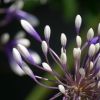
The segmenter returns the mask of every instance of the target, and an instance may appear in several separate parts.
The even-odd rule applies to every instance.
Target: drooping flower
[[[63,32],[61,35],[61,39],[60,37],[61,43],[61,54],[60,56],[51,48],[49,43],[51,32],[49,25],[46,25],[44,32],[45,40],[42,40],[39,35],[35,30],[27,21],[23,20],[21,20],[21,24],[23,28],[37,40],[41,43],[41,47],[44,55],[46,59],[47,60],[40,65],[36,64],[30,53],[26,47],[20,44],[13,48],[12,53],[13,51],[13,56],[16,62],[25,73],[29,76],[38,84],[44,87],[51,89],[57,90],[60,91],[49,100],[55,100],[57,97],[62,96],[62,100],[99,100],[100,98],[100,23],[98,26],[98,35],[94,37],[94,32],[92,28],[91,27],[87,33],[87,39],[85,43],[82,43],[82,41],[81,36],[79,36],[82,19],[80,15],[77,15],[75,19],[75,25],[77,34],[76,39],[76,46],[77,47],[73,48],[73,55],[74,65],[70,68],[72,68],[72,71],[68,69],[69,67],[67,58],[66,49],[67,38],[65,34]],[[26,68],[25,63],[23,60],[23,58],[28,62],[37,68],[42,71],[47,72],[52,76],[54,77],[52,80],[47,78],[41,77],[37,75],[35,75],[34,71],[32,71],[30,67],[27,66]],[[54,66],[50,64],[48,54],[51,55],[52,58],[58,65],[63,74],[62,76],[58,71],[55,71]],[[41,81],[39,81],[39,79],[55,83],[55,86],[50,86],[47,84],[41,83]],[[84,56],[81,55],[84,54]]]

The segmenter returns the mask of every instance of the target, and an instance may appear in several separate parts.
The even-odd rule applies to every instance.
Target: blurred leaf
[[[68,21],[69,18],[69,20],[73,18],[72,17],[76,15],[78,8],[76,7],[78,7],[77,3],[78,5],[77,0],[63,0],[63,5],[62,5],[65,17]]]

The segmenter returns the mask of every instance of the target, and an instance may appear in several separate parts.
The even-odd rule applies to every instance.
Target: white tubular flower
[[[100,37],[100,22],[98,25],[98,34]]]
[[[20,31],[16,34],[15,39],[20,39],[25,37],[27,35],[23,32],[25,31]]]
[[[21,20],[21,24],[24,29],[25,29],[28,33],[33,34],[31,33],[35,31],[31,24],[27,21],[25,20]]]
[[[91,40],[94,36],[94,32],[92,28],[90,28],[87,33],[87,40]]]
[[[95,44],[95,53],[97,53],[100,49],[100,43],[96,43],[98,44]]]
[[[10,60],[10,67],[13,72],[18,75],[21,76],[25,75],[25,73],[21,68],[16,62],[12,60],[11,62]]]
[[[17,9],[22,9],[24,5],[24,1],[22,0],[16,0],[18,1],[14,1],[16,2],[11,6],[10,7],[11,10],[16,8]],[[10,0],[6,0],[4,1],[8,1]]]
[[[100,57],[99,57],[96,64],[96,67],[100,68]]]
[[[65,34],[63,33],[61,33],[61,45],[65,47],[67,42],[67,39]]]
[[[30,43],[29,39],[23,38],[22,39],[18,39],[17,42],[17,43],[22,45],[26,47],[29,47],[30,45]]]
[[[43,53],[47,55],[48,50],[48,46],[46,42],[47,41],[42,41],[42,44],[41,45]]]
[[[16,48],[13,48],[12,55],[13,53],[13,57],[18,64],[22,64],[22,60],[21,56],[19,52]]]
[[[81,53],[81,49],[79,48],[74,48],[73,51],[73,55],[75,59],[80,59]]]
[[[61,93],[65,94],[66,92],[65,87],[62,85],[58,85],[58,88]]]
[[[94,65],[92,61],[90,61],[90,70],[92,70]]]
[[[44,35],[46,40],[49,41],[51,33],[51,30],[49,25],[46,25],[44,29]]]
[[[98,88],[100,88],[100,80],[98,83]]]
[[[86,72],[85,72],[84,68],[80,68],[79,71],[80,75],[83,77],[85,77]]]
[[[17,47],[19,51],[25,59],[26,59],[30,58],[30,54],[26,47],[20,44],[18,44]]]
[[[1,36],[0,40],[2,44],[6,44],[9,40],[10,39],[10,35],[8,33],[5,33]]]
[[[33,51],[30,52],[30,53],[35,64],[40,64],[41,63],[41,59],[38,53],[37,53]]]
[[[81,47],[82,41],[81,37],[80,36],[76,36],[76,43],[79,48]]]
[[[52,69],[51,68],[47,63],[43,62],[42,65],[44,69],[50,72],[52,72]]]
[[[61,53],[61,60],[62,64],[66,64],[67,60],[67,57],[65,53],[63,53],[65,52]]]
[[[33,75],[33,73],[29,66],[24,62],[24,66],[22,66],[22,70],[28,75],[31,76]]]
[[[82,23],[82,19],[80,15],[77,15],[75,19],[75,27],[77,30],[78,33],[79,31]]]
[[[95,45],[93,44],[91,44],[89,48],[88,53],[89,57],[90,57],[94,56],[95,52]]]

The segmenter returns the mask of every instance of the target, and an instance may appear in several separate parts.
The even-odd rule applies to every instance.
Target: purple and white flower
[[[83,44],[81,36],[79,36],[81,24],[82,24],[82,19],[80,15],[77,15],[75,19],[75,26],[77,34],[76,39],[76,45],[74,49],[73,47],[73,57],[74,65],[72,66],[69,66],[68,64],[68,60],[66,52],[67,37],[66,36],[64,33],[62,33],[60,38],[61,42],[61,53],[59,56],[50,46],[49,41],[51,33],[51,30],[48,24],[44,30],[44,32],[45,40],[42,40],[39,35],[32,26],[28,22],[23,19],[21,20],[21,24],[23,28],[37,40],[38,40],[42,48],[43,53],[46,59],[41,65],[35,63],[34,59],[33,59],[31,54],[26,47],[21,44],[16,44],[18,45],[13,48],[13,56],[16,62],[25,73],[29,76],[38,84],[44,87],[55,90],[58,90],[58,93],[48,100],[55,100],[57,97],[62,96],[62,100],[99,100],[100,98],[100,23],[98,26],[98,32],[97,36],[94,36],[94,32],[92,28],[89,29],[87,33],[87,39]],[[26,68],[23,58],[27,60],[27,61],[38,69],[42,71],[47,72],[54,78],[52,79],[50,79],[38,76],[39,75],[35,75],[34,71],[33,71],[27,66]],[[58,66],[59,67],[62,74],[61,74],[56,70],[55,70],[53,65],[50,64],[49,57],[47,57],[51,55],[52,58]],[[55,86],[49,86],[49,84],[40,83],[42,82],[40,80],[48,81],[52,83],[55,83]],[[73,68],[69,70],[70,67]]]

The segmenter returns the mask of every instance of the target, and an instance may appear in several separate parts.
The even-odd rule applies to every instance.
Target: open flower
[[[49,25],[46,25],[44,29],[44,34],[45,40],[42,40],[38,33],[35,30],[26,20],[21,20],[21,24],[24,29],[37,40],[41,43],[41,47],[44,55],[46,59],[47,60],[40,65],[36,64],[30,52],[26,47],[21,44],[17,44],[17,46],[13,48],[12,52],[13,54],[13,56],[16,62],[25,73],[29,76],[38,84],[44,87],[51,89],[58,90],[58,93],[51,98],[50,100],[53,100],[60,96],[64,96],[62,98],[62,100],[99,100],[100,98],[100,23],[98,26],[98,35],[94,37],[94,32],[92,28],[89,29],[87,33],[87,38],[86,42],[82,43],[82,40],[79,34],[82,21],[82,19],[80,15],[77,15],[75,19],[75,26],[77,34],[76,39],[76,46],[77,47],[73,48],[73,56],[74,64],[71,68],[73,69],[71,70],[67,69],[69,68],[66,52],[67,37],[66,36],[64,33],[62,33],[60,38],[61,42],[61,54],[60,56],[56,54],[56,52],[51,48],[49,43],[51,32]],[[37,68],[42,71],[47,72],[52,76],[54,77],[52,80],[47,78],[42,77],[37,75],[35,75],[34,71],[32,71],[30,67],[26,66],[25,65],[25,60]],[[61,75],[57,70],[56,72],[52,64],[51,66],[48,58],[48,54],[51,55],[52,59],[57,63],[59,68],[62,73]],[[45,81],[47,82],[48,81],[56,84],[54,85],[56,86],[50,86],[47,84],[41,83],[40,79]],[[24,57],[24,62],[23,60]]]

